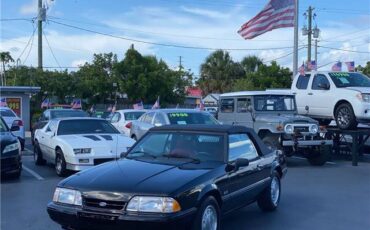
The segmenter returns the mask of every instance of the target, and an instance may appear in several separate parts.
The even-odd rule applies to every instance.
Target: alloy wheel
[[[274,176],[271,182],[271,200],[274,205],[277,206],[279,200],[280,192],[280,184],[278,179],[275,175],[275,178]]]
[[[201,229],[204,230],[216,230],[217,228],[218,221],[217,212],[213,205],[208,205],[204,211],[202,216]]]
[[[338,122],[341,126],[345,126],[349,124],[350,120],[350,113],[349,109],[344,107],[345,108],[341,108],[338,112],[337,118]]]

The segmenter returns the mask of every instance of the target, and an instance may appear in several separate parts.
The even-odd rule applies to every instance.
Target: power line
[[[1,18],[0,21],[33,21],[33,18]]]
[[[45,33],[44,32],[43,30],[42,32],[44,37],[47,43],[49,49],[57,65],[60,67],[60,65],[52,49]]]
[[[279,59],[281,59],[291,55],[295,52],[294,51],[289,53],[276,58],[268,60],[269,61],[265,61],[262,63],[267,63],[278,60]],[[301,47],[297,50],[300,50],[304,48],[307,48],[305,47]]]
[[[23,64],[26,62],[31,52],[33,45],[34,39],[35,35],[34,37],[36,29],[37,28],[35,28],[33,33],[31,42],[29,50],[23,62]]]
[[[359,51],[344,49],[332,47],[322,46],[317,46],[319,47],[327,49],[336,50],[344,51],[348,52],[359,53],[365,53],[370,54],[370,52],[366,51]]]
[[[173,44],[169,44],[153,42],[146,41],[124,37],[107,33],[97,31],[80,27],[78,26],[68,24],[59,22],[53,20],[49,20],[49,21],[63,26],[72,28],[88,32],[106,36],[123,40],[140,43],[147,44],[155,45],[159,46],[177,48],[189,49],[208,50],[220,50],[218,49],[233,51],[245,51],[249,50],[250,51],[267,50],[288,49],[294,47],[280,47],[260,48],[220,48],[206,47],[188,46]]]
[[[26,43],[26,45],[22,51],[17,59],[20,59],[29,45],[31,41],[31,39],[33,39],[36,29],[34,26],[32,33],[31,34],[31,35]]]

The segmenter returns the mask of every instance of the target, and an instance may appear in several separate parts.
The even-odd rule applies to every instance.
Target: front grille
[[[114,158],[102,158],[100,159],[94,159],[94,165],[102,164],[103,163],[114,160]]]
[[[114,210],[123,210],[126,203],[127,202],[121,201],[110,201],[92,198],[83,198],[83,203],[84,207],[97,209]]]
[[[5,158],[1,159],[1,168],[3,169],[14,168],[18,168],[19,166],[19,161],[18,157],[8,157],[10,158]]]
[[[309,127],[307,126],[294,126],[294,132],[296,133],[309,132]]]

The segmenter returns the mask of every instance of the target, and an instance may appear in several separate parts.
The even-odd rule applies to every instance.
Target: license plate
[[[99,214],[85,213],[79,213],[79,216],[83,218],[94,219],[99,220],[114,221],[118,218],[115,216],[103,215]]]

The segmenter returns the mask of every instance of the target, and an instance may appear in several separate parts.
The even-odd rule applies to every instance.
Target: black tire
[[[43,159],[43,155],[41,150],[39,146],[39,144],[36,140],[35,142],[34,147],[34,161],[36,165],[45,165],[47,160]]]
[[[317,166],[321,166],[325,164],[330,158],[332,149],[331,146],[320,146],[319,148],[314,150],[315,152],[310,155],[310,153],[307,157],[308,162],[312,165]]]
[[[277,135],[273,135],[269,134],[271,135],[266,135],[262,140],[263,142],[269,149],[274,150],[282,150],[281,144],[280,144],[279,140],[279,136]]]
[[[64,155],[61,149],[57,149],[56,151],[55,164],[55,170],[57,175],[61,177],[65,177],[67,175],[68,171],[66,168],[66,162],[64,156]]]
[[[318,119],[319,125],[322,126],[328,126],[331,122],[333,120],[329,119]]]
[[[221,217],[220,213],[220,209],[218,203],[214,197],[212,196],[210,196],[205,199],[204,200],[200,206],[197,212],[192,229],[195,230],[207,230],[202,227],[203,218],[205,214],[205,212],[210,212],[214,211],[217,219],[216,221],[217,223],[216,230],[217,230],[221,229],[220,222],[220,217]]]
[[[260,195],[257,201],[259,208],[263,211],[267,212],[271,212],[275,210],[278,206],[280,199],[281,191],[281,187],[280,178],[279,174],[275,171],[272,176],[272,178],[269,185]],[[272,187],[277,188],[274,186],[278,186],[278,190],[277,193],[271,192],[273,191]]]
[[[342,103],[336,108],[335,113],[335,120],[338,127],[343,130],[354,129],[356,129],[358,124],[358,123],[354,114],[354,113],[353,109],[351,105],[347,103]]]

